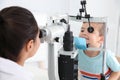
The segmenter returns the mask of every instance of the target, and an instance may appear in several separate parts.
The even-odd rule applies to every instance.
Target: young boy
[[[102,65],[103,61],[102,63],[103,57],[103,51],[94,51],[86,50],[82,51],[84,50],[79,50],[78,59],[78,64],[80,76],[80,80],[100,80],[101,78],[100,74],[102,73]],[[86,44],[87,42],[88,47],[97,48],[103,47],[102,46],[102,45],[104,41],[104,32],[105,34],[104,30],[105,24],[104,22],[90,22],[90,24],[94,29],[94,31],[92,33],[88,32],[88,28],[89,26],[88,22],[83,22],[83,23],[80,34],[78,35],[81,37],[86,39]],[[106,53],[106,57],[105,72],[105,76],[107,80],[117,80],[119,78],[120,72],[120,65],[115,57],[111,51],[106,50],[105,55]]]

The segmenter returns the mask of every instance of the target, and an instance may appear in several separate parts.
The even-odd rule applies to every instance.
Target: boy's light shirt
[[[102,64],[103,52],[102,51],[95,57],[89,57],[82,51],[84,50],[79,50],[78,59],[78,65],[80,72],[82,72],[83,73],[81,77],[81,80],[98,80],[96,77],[96,76],[99,77],[102,72]],[[120,65],[114,55],[111,51],[106,51],[106,57],[105,72],[107,77],[109,77],[109,76],[112,70],[113,71],[115,72],[120,71]],[[95,76],[94,75],[95,73]],[[86,77],[88,78],[85,78]]]
[[[0,80],[33,80],[33,76],[31,72],[30,74],[27,70],[26,72],[26,69],[25,69],[21,66],[14,62],[10,60],[6,59],[0,57]]]

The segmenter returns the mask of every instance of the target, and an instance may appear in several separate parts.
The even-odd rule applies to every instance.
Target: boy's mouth
[[[89,44],[89,37],[85,36],[82,36],[80,37],[85,38],[87,44]]]
[[[89,38],[88,37],[84,38],[86,39],[87,47],[90,47]]]
[[[88,42],[87,47],[87,48],[91,46],[90,45]]]
[[[89,38],[85,37],[87,38],[85,38],[87,43],[89,42]]]
[[[89,40],[89,38],[84,36],[81,38],[86,38],[84,39]]]
[[[87,40],[89,40],[89,38],[84,38]]]

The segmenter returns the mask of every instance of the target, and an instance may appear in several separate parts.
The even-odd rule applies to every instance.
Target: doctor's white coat
[[[27,71],[21,66],[14,62],[10,60],[6,59],[0,57],[0,80],[33,80],[33,78],[32,74],[28,73],[28,71]]]

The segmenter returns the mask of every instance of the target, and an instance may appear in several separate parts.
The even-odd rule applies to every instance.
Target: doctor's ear
[[[28,51],[28,52],[33,50],[31,49],[35,46],[33,46],[34,44],[34,40],[29,40],[26,45],[26,51]]]

